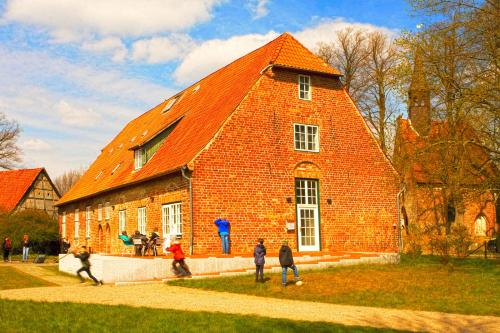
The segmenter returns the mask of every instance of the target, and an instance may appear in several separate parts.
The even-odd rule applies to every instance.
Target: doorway
[[[310,179],[295,179],[295,186],[297,209],[298,251],[320,251],[320,245],[319,220],[318,180]]]

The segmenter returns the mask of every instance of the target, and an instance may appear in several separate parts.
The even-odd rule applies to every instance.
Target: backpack
[[[7,239],[5,242],[5,248],[7,249],[11,249],[11,243],[10,239]]]

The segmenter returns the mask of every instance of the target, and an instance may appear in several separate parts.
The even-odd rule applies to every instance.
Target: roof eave
[[[317,74],[318,75],[329,76],[338,78],[344,76],[340,73],[335,73],[327,72],[316,70],[298,67],[293,66],[289,66],[281,64],[271,64],[273,68],[274,67],[285,69],[290,69],[295,70],[300,72]]]
[[[160,177],[178,172],[185,166],[183,164],[182,166],[171,169],[164,172],[158,173],[148,177],[134,181],[122,184],[99,191],[91,194],[66,201],[62,202],[57,202],[54,206],[58,207],[86,199],[99,195],[126,187],[136,185],[140,183],[146,182]]]

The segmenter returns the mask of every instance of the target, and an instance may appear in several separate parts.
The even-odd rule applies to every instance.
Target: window
[[[90,226],[91,220],[91,207],[89,206],[87,207],[86,208],[86,238],[89,239],[90,239],[91,230]]]
[[[119,232],[121,235],[121,232],[126,230],[126,210],[120,210],[119,213]]]
[[[134,162],[135,170],[138,170],[142,168],[143,164],[143,153],[142,149],[139,148],[134,151]]]
[[[172,204],[166,204],[162,206],[162,222],[163,238],[169,237],[171,235],[182,235],[182,222],[181,203],[174,203]]]
[[[102,204],[98,204],[98,221],[101,222],[102,220]]]
[[[311,100],[311,80],[310,76],[299,75],[299,99],[306,100]]]
[[[95,178],[96,181],[98,179],[102,176],[103,172],[101,169]]]
[[[295,149],[297,150],[304,151],[319,152],[319,135],[318,126],[298,124],[294,124]]]
[[[137,220],[138,224],[138,229],[141,234],[146,234],[146,207],[142,207],[138,208]]]
[[[318,180],[312,180],[298,179],[295,184],[296,188],[296,200],[298,205],[317,205],[317,198],[318,190],[317,192],[318,184]]]
[[[105,202],[105,218],[106,220],[110,220],[111,212],[110,202]]]
[[[165,106],[162,111],[162,113],[169,111],[175,103],[179,98],[179,96],[177,96],[171,99],[170,100]]]
[[[76,241],[79,237],[79,209],[75,209],[74,224],[74,238]]]
[[[63,212],[62,215],[61,232],[61,234],[62,238],[66,238],[66,212]]]
[[[486,222],[486,218],[482,215],[478,217],[475,222],[475,235],[478,236],[486,236],[486,228],[487,230]]]
[[[120,166],[121,164],[122,163],[118,163],[111,172],[111,174],[114,174]]]

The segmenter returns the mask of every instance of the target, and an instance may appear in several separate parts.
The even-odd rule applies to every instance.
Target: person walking
[[[10,260],[10,252],[12,248],[12,246],[11,241],[9,237],[5,237],[3,243],[2,242],[3,258],[4,262],[9,262]]]
[[[102,279],[101,281],[97,280],[97,278],[92,275],[90,269],[91,265],[89,260],[90,256],[90,254],[87,250],[86,246],[84,244],[81,248],[79,254],[75,248],[73,252],[74,257],[80,259],[82,266],[81,268],[77,270],[77,274],[80,279],[81,283],[84,283],[85,281],[82,276],[80,272],[86,272],[89,277],[94,281],[94,285],[97,286],[104,284],[103,283]]]
[[[289,267],[294,273],[294,280],[299,282],[300,278],[298,273],[298,269],[294,263],[293,257],[291,249],[288,245],[288,241],[284,240],[280,249],[279,256],[279,261],[282,268],[282,285],[286,287],[287,279],[287,271]]]
[[[260,276],[260,282],[264,282],[263,272],[265,261],[266,249],[264,245],[263,246],[264,240],[261,238],[258,239],[258,244],[255,246],[254,251],[254,260],[256,267],[255,283],[259,281],[259,274]]]
[[[29,236],[26,234],[23,236],[22,245],[23,252],[22,257],[22,262],[27,262],[28,260],[30,244]]]
[[[181,237],[177,235],[175,240],[170,247],[168,247],[167,251],[173,253],[174,261],[173,259],[172,265],[172,269],[173,273],[177,276],[190,276],[192,275],[189,269],[189,268],[185,262],[185,256],[182,250],[180,242]],[[180,269],[176,266],[179,265],[184,272],[182,273]]]
[[[229,254],[230,250],[229,242],[230,222],[222,218],[217,218],[214,223],[218,228],[218,233],[221,239],[222,247],[223,254]]]

